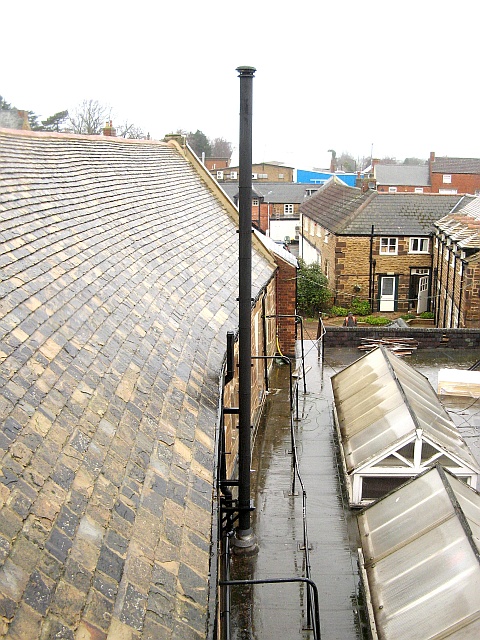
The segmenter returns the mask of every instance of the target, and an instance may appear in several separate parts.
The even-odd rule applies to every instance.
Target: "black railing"
[[[295,421],[299,421],[298,408],[299,386],[300,376],[303,380],[304,390],[306,394],[306,375],[303,360],[303,326],[301,323],[302,333],[302,375],[293,376],[292,367],[292,359],[285,356],[252,356],[252,359],[267,360],[272,359],[284,361],[289,367],[289,401],[290,429],[292,464],[292,479],[291,494],[296,496],[296,485],[297,479],[300,484],[302,496],[302,513],[303,549],[305,572],[304,578],[296,576],[291,578],[230,580],[230,544],[229,539],[232,534],[234,521],[238,518],[238,512],[235,501],[228,487],[238,485],[236,480],[227,481],[224,477],[220,482],[221,487],[224,491],[221,508],[222,514],[220,520],[223,531],[223,544],[221,578],[218,583],[220,587],[220,603],[221,625],[224,630],[223,638],[230,640],[230,587],[237,585],[271,584],[288,583],[304,583],[306,587],[306,606],[307,628],[313,630],[313,640],[321,640],[319,616],[318,590],[311,577],[310,550],[307,522],[307,493],[300,473],[295,433],[294,412],[296,413]],[[223,436],[220,441],[224,444]]]

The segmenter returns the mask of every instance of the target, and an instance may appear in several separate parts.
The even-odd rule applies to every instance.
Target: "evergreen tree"
[[[45,120],[42,120],[42,130],[47,131],[51,131],[60,132],[64,130],[63,123],[67,120],[69,115],[67,110],[56,113]]]
[[[211,146],[209,141],[207,137],[204,133],[197,129],[195,133],[190,132],[187,136],[187,142],[192,149],[194,151],[198,158],[201,158],[204,152],[206,157],[208,157],[211,155]]]

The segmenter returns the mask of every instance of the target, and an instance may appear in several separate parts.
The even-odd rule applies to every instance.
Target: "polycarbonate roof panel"
[[[397,442],[404,441],[410,432],[413,436],[417,428],[422,429],[425,435],[447,452],[456,456],[471,468],[478,471],[478,466],[426,377],[419,373],[404,361],[383,348],[377,348],[331,378],[339,427],[342,435],[342,444],[347,453],[347,469],[355,469],[375,455],[381,456],[386,450],[396,446]]]
[[[378,635],[386,640],[422,640],[442,634],[442,638],[473,638],[473,630],[477,628],[480,617],[480,565],[478,549],[472,542],[472,529],[477,529],[480,510],[480,495],[440,467],[435,467],[381,499],[359,514],[358,522],[368,584]]]
[[[390,411],[385,413],[375,422],[369,424],[368,428],[362,430],[343,442],[346,462],[348,472],[357,468],[364,462],[377,455],[379,451],[385,451],[392,442],[404,442],[412,431],[412,422],[410,414],[404,403],[394,408]]]

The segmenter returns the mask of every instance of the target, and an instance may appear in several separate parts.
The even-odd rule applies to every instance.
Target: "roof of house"
[[[464,196],[461,201],[462,207],[458,207],[453,211],[439,220],[435,222],[435,226],[453,240],[460,248],[471,249],[480,249],[480,197],[474,196]]]
[[[387,234],[392,236],[415,235],[430,235],[434,230],[433,223],[451,211],[462,197],[458,195],[404,193],[388,194],[375,193],[373,197],[366,202],[364,206],[355,212],[350,219],[345,221],[344,225],[337,231],[343,235],[369,235],[373,224],[375,234]]]
[[[279,204],[302,204],[308,196],[306,191],[314,189],[317,185],[307,184],[302,184],[290,182],[260,182],[252,185],[252,197],[263,198],[264,203]],[[238,182],[221,183],[221,187],[233,201],[238,196],[239,190],[239,186]]]
[[[422,166],[387,165],[377,164],[374,168],[374,174],[376,179],[377,185],[394,186],[417,186],[419,187],[430,186],[430,175],[428,165]]]
[[[14,637],[160,638],[206,638],[215,457],[214,444],[220,404],[220,385],[227,331],[238,328],[238,213],[194,155],[174,143],[0,130],[0,254],[1,274],[0,335],[0,401],[2,469],[0,473],[0,598],[3,624]],[[252,283],[258,293],[274,273],[275,265],[262,246],[254,239]]]
[[[431,164],[431,169],[433,173],[467,174],[480,174],[480,158],[463,158],[441,157],[435,157],[434,161]]]
[[[301,205],[300,210],[303,215],[312,219],[328,230],[335,233],[341,230],[347,219],[372,197],[372,192],[363,193],[360,188],[347,186],[346,184],[335,176],[334,176],[323,185],[307,200]]]

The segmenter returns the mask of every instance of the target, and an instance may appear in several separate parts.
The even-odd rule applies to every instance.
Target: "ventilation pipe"
[[[239,550],[253,553],[256,549],[256,541],[251,526],[251,500],[250,496],[251,456],[251,395],[252,357],[251,348],[252,264],[252,99],[253,78],[256,68],[243,66],[237,68],[240,79],[240,129],[239,152],[239,362],[239,480],[238,501],[239,517],[234,546]]]

